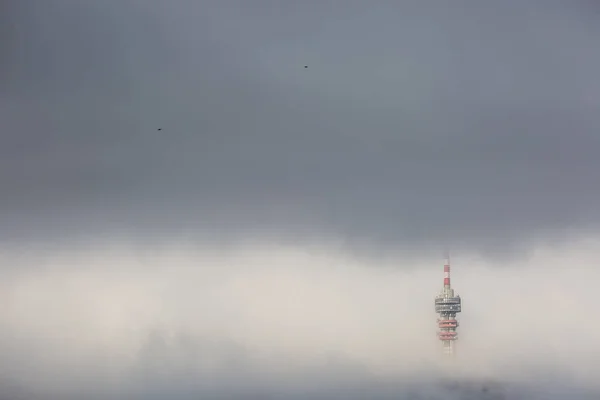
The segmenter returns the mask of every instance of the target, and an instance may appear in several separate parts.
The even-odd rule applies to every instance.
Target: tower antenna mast
[[[461,299],[459,295],[455,293],[451,286],[450,271],[450,256],[449,251],[445,251],[444,258],[444,278],[442,291],[435,299],[435,312],[439,314],[438,323],[438,337],[442,344],[443,353],[447,355],[452,356],[455,352],[455,343],[458,338],[456,330],[459,325],[455,315],[461,311]]]

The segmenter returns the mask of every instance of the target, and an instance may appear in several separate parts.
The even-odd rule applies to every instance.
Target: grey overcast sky
[[[449,245],[475,251],[505,253],[535,241],[597,232],[600,221],[600,156],[600,20],[599,7],[590,1],[341,1],[207,0],[201,1],[33,0],[3,2],[0,78],[1,143],[0,148],[0,222],[3,240],[118,235],[172,237],[192,233],[222,238],[257,236],[316,241],[326,238],[346,241],[354,246],[409,247]]]
[[[600,386],[597,376],[600,321],[593,318],[597,307],[600,249],[600,5],[591,0],[338,0],[4,0],[0,6],[0,399],[303,399],[490,399],[484,389],[488,378],[513,392],[494,399],[599,399]],[[433,299],[442,286],[442,248],[453,252],[453,286],[465,301],[460,318],[458,357],[453,370],[440,363]],[[433,384],[450,375],[459,382],[455,392]],[[459,392],[473,382],[479,395]]]

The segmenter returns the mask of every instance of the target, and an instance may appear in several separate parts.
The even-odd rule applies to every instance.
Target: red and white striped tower
[[[444,354],[450,355],[454,354],[455,341],[457,340],[457,334],[456,329],[459,325],[455,315],[461,311],[461,300],[460,296],[456,295],[451,287],[450,276],[450,259],[448,253],[446,253],[444,268],[444,283],[442,292],[435,298],[435,311],[439,314],[438,323],[438,337],[442,343]]]
[[[448,254],[445,259],[444,270],[444,289],[449,291],[450,287],[450,262]]]

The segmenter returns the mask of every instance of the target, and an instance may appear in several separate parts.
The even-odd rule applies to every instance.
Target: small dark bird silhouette
[[[159,128],[156,130],[161,131],[162,131],[162,128]]]
[[[304,68],[308,68],[307,64],[306,66],[305,64]]]

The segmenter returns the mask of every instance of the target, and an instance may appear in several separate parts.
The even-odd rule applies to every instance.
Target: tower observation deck
[[[454,291],[451,287],[450,280],[450,263],[449,256],[446,255],[444,267],[444,285],[441,293],[435,299],[435,312],[439,314],[438,323],[438,337],[442,344],[444,354],[449,355],[454,354],[455,348],[455,342],[458,338],[456,328],[460,325],[456,319],[456,314],[461,312],[461,298]]]

